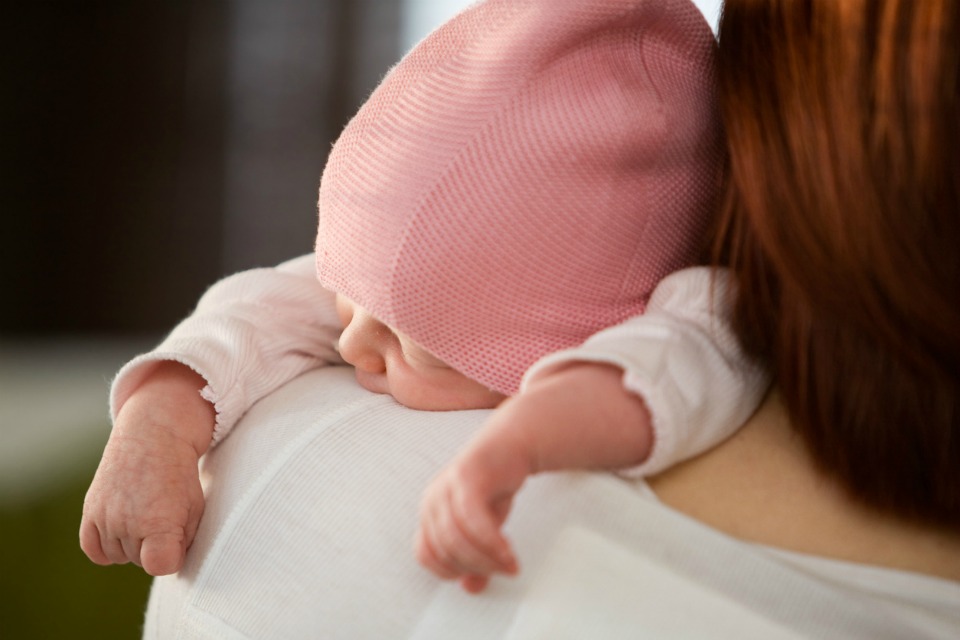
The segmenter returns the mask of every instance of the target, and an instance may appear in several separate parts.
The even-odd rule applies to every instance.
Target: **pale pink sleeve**
[[[334,294],[323,288],[316,279],[314,256],[310,254],[284,263],[276,267],[249,270],[227,277],[213,285],[202,297],[193,313],[181,322],[153,351],[136,357],[122,368],[113,381],[110,398],[111,417],[115,419],[124,403],[160,361],[175,361],[183,363],[201,375],[208,382],[201,395],[215,405],[217,415],[213,442],[221,440],[245,412],[258,400],[305,371],[330,364],[342,364],[335,347],[342,327],[335,311]]]
[[[733,434],[757,408],[768,388],[770,380],[768,374],[744,353],[728,322],[733,286],[727,271],[699,267],[682,270],[665,278],[654,292],[644,314],[600,332],[587,340],[582,346],[547,356],[532,367],[524,378],[524,386],[533,378],[561,365],[578,361],[603,362],[623,368],[625,388],[642,396],[651,415],[654,439],[652,452],[641,465],[621,472],[631,476],[649,476],[705,451]]]

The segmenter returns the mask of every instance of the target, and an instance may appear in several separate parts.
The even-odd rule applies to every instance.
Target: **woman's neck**
[[[792,430],[777,392],[771,392],[758,411],[735,435],[709,452],[650,479],[649,483],[663,503],[734,537],[757,543],[803,553],[871,565],[917,572],[960,581],[960,534],[912,524],[870,509],[853,500],[835,481],[817,470],[799,438]]]

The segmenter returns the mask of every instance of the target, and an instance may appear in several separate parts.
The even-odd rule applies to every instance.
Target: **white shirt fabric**
[[[337,365],[336,341],[340,330],[331,295],[314,279],[312,255],[273,268],[245,272],[219,282],[204,296],[194,314],[178,326],[157,349],[134,360],[116,378],[111,396],[113,415],[158,360],[178,360],[198,371],[209,383],[203,394],[217,406],[216,445],[201,462],[207,508],[181,573],[154,581],[145,633],[152,638],[546,638],[600,637],[823,638],[960,637],[960,585],[934,578],[792,554],[735,541],[661,505],[642,480],[608,474],[567,472],[533,477],[521,491],[506,527],[521,560],[520,577],[495,579],[482,597],[467,596],[456,585],[440,582],[414,563],[411,542],[423,489],[488,417],[489,411],[415,412],[357,386],[350,368]],[[527,380],[567,360],[608,361],[624,368],[624,385],[644,396],[654,418],[655,451],[636,473],[650,473],[693,455],[725,437],[752,412],[766,388],[766,377],[744,358],[724,321],[728,286],[720,274],[713,289],[710,271],[696,268],[667,277],[655,293],[645,315],[599,333],[580,347],[545,358],[528,373]]]
[[[598,473],[570,472],[534,476],[520,492],[505,529],[519,556],[521,573],[517,578],[495,577],[484,594],[471,597],[454,584],[441,582],[414,563],[411,545],[422,489],[487,418],[489,411],[417,412],[359,387],[348,367],[328,367],[307,372],[258,402],[201,464],[208,507],[181,573],[154,581],[145,632],[147,638],[484,638],[872,638],[960,638],[960,584],[905,572],[861,566],[775,550],[735,540],[662,505],[642,480]]]
[[[579,347],[548,356],[533,366],[525,377],[524,383],[556,366],[575,360],[612,363],[624,369],[624,386],[642,396],[652,417],[654,437],[652,451],[645,463],[624,473],[640,476],[653,474],[702,452],[731,435],[756,409],[768,385],[768,377],[743,354],[726,320],[730,287],[726,272],[692,267],[665,278],[654,291],[644,314],[600,332]],[[208,383],[202,394],[216,406],[217,416],[214,443],[220,442],[249,407],[276,388],[308,370],[331,364],[342,364],[335,349],[341,326],[335,310],[333,293],[323,288],[315,279],[313,255],[306,255],[270,269],[256,269],[231,276],[214,285],[202,298],[193,314],[181,323],[155,350],[134,359],[115,378],[111,395],[111,413],[114,418],[124,402],[160,360],[180,361],[198,372]]]

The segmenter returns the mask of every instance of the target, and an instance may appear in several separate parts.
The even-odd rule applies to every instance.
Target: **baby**
[[[306,370],[330,364],[351,364],[359,384],[415,410],[498,408],[472,442],[426,490],[416,544],[417,559],[442,578],[459,578],[467,591],[482,591],[492,573],[516,573],[518,562],[501,529],[515,494],[530,474],[559,469],[614,469],[649,475],[696,454],[728,436],[753,411],[765,389],[764,376],[741,354],[722,317],[726,299],[723,275],[702,268],[670,273],[694,263],[713,210],[722,162],[712,76],[713,35],[690,1],[491,0],[474,5],[427,38],[393,69],[344,131],[332,152],[321,183],[316,255],[226,278],[207,292],[196,309],[156,350],[129,363],[116,378],[111,396],[114,428],[85,503],[80,546],[98,564],[133,561],[155,576],[178,570],[204,508],[196,461],[212,443],[222,439],[251,404]]]

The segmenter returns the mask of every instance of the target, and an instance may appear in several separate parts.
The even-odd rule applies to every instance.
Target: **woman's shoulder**
[[[902,521],[867,508],[851,498],[839,485],[817,470],[800,439],[792,430],[777,394],[773,392],[746,425],[732,437],[714,449],[649,480],[649,484],[663,503],[716,529],[739,539],[790,551],[859,564],[930,575],[960,584],[960,535]]]
[[[551,630],[593,623],[604,638],[647,634],[652,637],[777,638],[822,637],[922,637],[955,638],[960,632],[960,584],[914,573],[872,567],[780,551],[727,534],[661,502],[646,483],[603,474],[567,472],[534,477],[519,496],[507,527],[523,565],[515,591],[519,604],[518,619],[523,620],[528,608],[551,611]],[[529,637],[552,636],[541,627],[531,627]],[[631,631],[615,627],[623,622]]]

